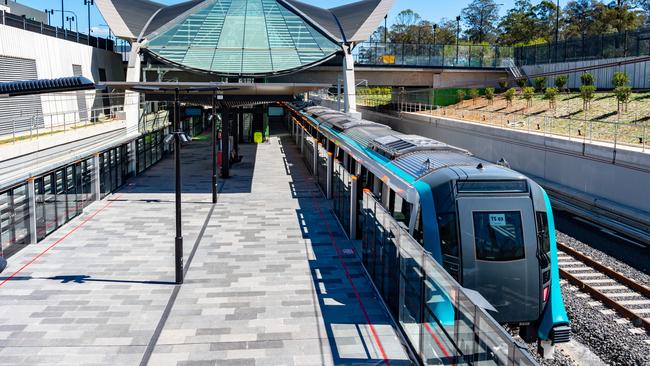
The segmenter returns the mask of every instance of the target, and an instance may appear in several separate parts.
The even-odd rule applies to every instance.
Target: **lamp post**
[[[48,18],[48,25],[51,25],[51,15],[55,14],[53,9],[45,9],[45,13],[47,14]]]
[[[66,27],[65,26],[64,13],[65,13],[64,4],[64,0],[61,0],[61,10],[62,24],[62,28]]]
[[[387,43],[387,19],[388,15],[385,15],[384,20],[384,43]]]
[[[437,24],[433,24],[433,44],[436,45],[436,31],[438,27],[438,25]]]
[[[76,30],[77,34],[78,32],[78,23],[75,17],[76,16],[67,16],[65,20],[69,22],[69,30],[72,31],[72,22],[75,22]]]
[[[459,55],[459,42],[460,26],[460,22],[461,18],[462,17],[458,16],[456,18],[457,23],[456,42],[456,60],[455,62],[457,67]]]
[[[217,139],[217,126],[216,128],[217,120],[216,110],[217,104],[217,95],[215,90],[212,95],[212,131],[211,135],[212,145],[212,200],[213,204],[217,204],[217,190],[218,178],[217,145],[216,143]]]
[[[175,171],[175,224],[176,228],[175,245],[175,281],[178,285],[183,283],[183,247],[182,224],[182,198],[181,193],[182,189],[181,172],[181,133],[182,133],[180,120],[180,89],[176,88],[174,91],[174,149]]]
[[[94,0],[84,0],[84,5],[88,6],[87,7],[88,15],[88,29],[89,41],[90,43],[91,24],[91,6],[95,5],[94,4]]]

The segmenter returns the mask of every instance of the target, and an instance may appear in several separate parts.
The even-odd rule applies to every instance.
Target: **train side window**
[[[537,224],[537,229],[538,245],[541,252],[546,253],[550,253],[550,240],[548,223],[547,214],[546,212],[536,212]]]

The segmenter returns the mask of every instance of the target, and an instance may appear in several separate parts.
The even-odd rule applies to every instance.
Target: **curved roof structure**
[[[395,0],[364,0],[330,9],[321,8],[294,0],[192,0],[169,6],[164,5],[148,0],[96,0],[99,9],[116,36],[143,44],[143,50],[163,62],[187,69],[223,75],[255,76],[284,74],[301,70],[328,60],[341,50],[341,43],[364,41],[368,38],[390,9]]]

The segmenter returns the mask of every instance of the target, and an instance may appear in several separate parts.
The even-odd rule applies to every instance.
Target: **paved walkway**
[[[173,174],[171,158],[164,160],[108,199],[91,205],[86,214],[73,220],[41,243],[27,247],[12,258],[0,281],[0,364],[27,365],[390,365],[410,364],[392,324],[363,273],[360,263],[346,249],[351,247],[307,172],[294,146],[276,136],[267,144],[243,146],[244,161],[236,165],[232,178],[222,185],[218,206],[210,204],[210,174],[209,145],[195,142],[184,150],[184,218],[186,281],[182,286],[173,285]]]

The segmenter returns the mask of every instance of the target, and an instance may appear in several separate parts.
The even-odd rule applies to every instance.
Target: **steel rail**
[[[650,288],[636,282],[608,267],[598,262],[592,258],[562,243],[557,242],[558,249],[604,275],[616,281],[639,294],[639,295],[650,299]],[[650,331],[650,318],[645,318],[608,296],[591,285],[581,280],[567,271],[560,268],[560,275],[574,285],[587,292],[593,297],[612,308],[635,324],[639,323],[646,331]]]

